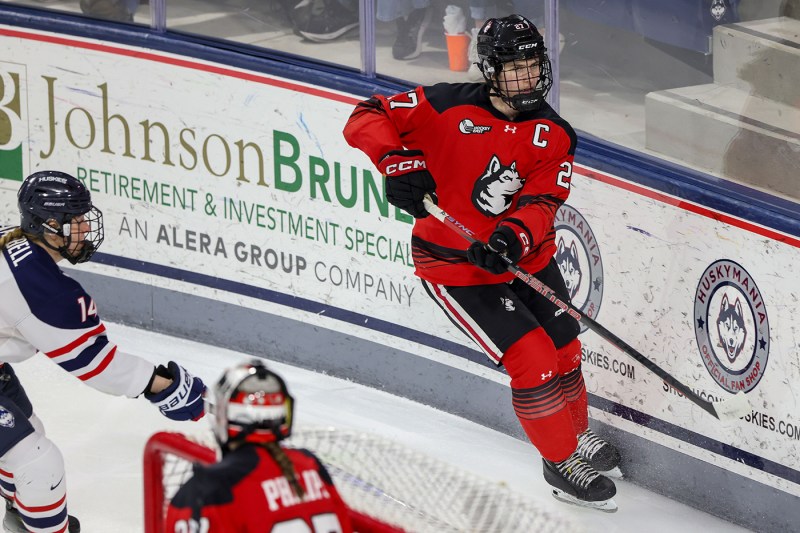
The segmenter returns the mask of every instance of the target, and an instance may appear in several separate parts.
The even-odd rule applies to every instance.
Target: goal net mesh
[[[490,481],[389,439],[372,434],[350,430],[312,428],[295,430],[290,438],[282,443],[287,446],[308,449],[317,455],[329,471],[339,492],[350,508],[387,526],[372,531],[403,531],[424,533],[489,532],[496,533],[530,531],[542,533],[571,533],[583,530],[564,514],[513,491],[503,484]],[[158,445],[145,453],[145,471],[146,533],[161,533],[162,529],[155,529],[163,520],[169,500],[192,473],[191,462],[214,462],[216,454],[207,441],[204,446],[180,436],[187,444]],[[175,434],[158,434],[151,441],[160,435],[173,439]]]

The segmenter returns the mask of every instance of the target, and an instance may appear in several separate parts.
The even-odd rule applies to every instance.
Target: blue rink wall
[[[473,347],[400,323],[372,316],[335,297],[323,302],[285,290],[267,289],[252,282],[202,273],[203,256],[193,256],[182,265],[165,265],[153,257],[132,257],[104,246],[92,268],[68,269],[99,301],[105,319],[214,344],[346,378],[431,405],[517,437],[525,439],[511,407],[509,390],[502,379],[488,379],[487,373],[501,372]],[[683,400],[662,390],[658,381],[642,386],[644,368],[636,368],[636,382],[621,380],[591,361],[619,357],[591,336],[583,342],[602,357],[588,355],[583,367],[596,373],[597,387],[591,386],[595,378],[587,376],[594,427],[623,448],[625,477],[653,490],[758,531],[796,531],[800,522],[798,440],[783,442],[788,460],[782,461],[761,452],[753,441],[769,448],[768,432],[749,439],[701,429],[716,422],[697,414],[676,418],[658,411],[675,405],[690,411]],[[696,237],[697,247],[709,247],[730,226],[755,235],[754,240],[767,243],[766,253],[778,253],[791,267],[799,256],[800,220],[797,204],[609,145],[582,134],[576,159],[586,175],[597,174],[584,188],[603,187],[595,192],[629,203],[605,215],[576,189],[575,205],[595,227],[603,217],[624,218],[617,211],[636,213],[646,201],[673,205],[681,212],[668,214],[668,220],[696,213],[725,225]],[[48,16],[6,6],[0,12],[0,24],[134,46],[225,65],[364,97],[375,92],[391,93],[406,87],[391,80],[366,79],[351,71],[249,48],[220,50],[196,40],[103,24],[87,25],[82,18]],[[646,310],[625,308],[625,299],[641,300],[641,293],[622,282],[606,290],[598,320],[653,358],[685,348],[662,348],[659,340],[626,329],[625,315],[638,316]],[[780,358],[792,358],[784,363],[790,368],[797,357],[797,337],[781,330],[780,324],[794,324],[794,305],[771,301],[770,318],[775,347],[770,368],[778,368]],[[631,234],[617,232],[621,245],[612,236],[596,236],[605,249],[606,278],[612,277],[616,257],[656,256],[658,248],[626,246]],[[774,282],[796,295],[798,271],[785,268],[786,279]],[[626,227],[637,235],[657,233],[659,226],[647,227],[640,221],[628,221]],[[744,257],[759,263],[759,248],[742,245]],[[676,375],[708,379],[698,362],[699,374],[671,368]],[[664,398],[657,408],[642,402],[639,395]],[[655,283],[646,273],[632,279],[628,285]],[[381,341],[386,337],[417,343],[419,351],[407,345]],[[452,363],[452,356],[470,362],[463,369]],[[379,335],[373,338],[358,333],[359,326]],[[761,275],[758,284],[764,290],[770,276]],[[451,359],[437,360],[435,353],[446,353]],[[730,466],[737,462],[756,474]],[[316,321],[314,316],[326,316],[327,322]],[[731,257],[731,251],[713,256]],[[697,223],[698,233],[707,227]],[[743,423],[745,433],[753,428]]]

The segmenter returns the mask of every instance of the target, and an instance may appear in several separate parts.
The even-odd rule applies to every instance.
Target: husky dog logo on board
[[[711,7],[711,14],[716,21],[720,21],[724,17],[727,10],[724,0],[713,0]]]
[[[727,357],[729,363],[733,364],[741,353],[747,336],[742,306],[739,298],[737,297],[734,304],[729,303],[727,294],[723,296],[720,308],[719,315],[716,322],[720,341]]]
[[[582,274],[578,257],[578,252],[576,244],[573,240],[567,247],[563,236],[558,238],[555,260],[560,270],[569,293],[570,299],[574,298],[580,286]]]
[[[723,258],[711,264],[702,275],[696,291],[694,307],[695,333],[702,360],[708,371],[716,383],[728,392],[749,391],[756,386],[765,372],[768,360],[770,337],[767,311],[759,289],[751,276],[741,265]]]
[[[557,211],[554,222],[556,233],[556,252],[554,258],[564,279],[570,299],[575,307],[588,317],[596,319],[602,301],[603,291],[603,265],[598,243],[587,221],[574,207],[564,204]],[[587,327],[581,324],[581,332],[586,331]]]
[[[525,181],[516,170],[516,162],[512,162],[509,166],[503,165],[495,154],[488,164],[483,175],[477,180],[473,188],[472,197],[473,205],[483,214],[490,217],[497,216],[508,210],[512,203],[514,195],[523,187]]]

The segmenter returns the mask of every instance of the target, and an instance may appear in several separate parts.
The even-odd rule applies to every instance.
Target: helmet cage
[[[534,111],[541,106],[550,90],[553,82],[552,68],[543,39],[533,23],[519,15],[513,15],[500,19],[489,19],[480,30],[478,35],[477,50],[480,61],[478,65],[490,90],[490,95],[497,96],[510,107],[519,111]],[[531,89],[525,92],[509,89],[508,84],[500,81],[500,74],[507,63],[512,63],[511,68],[506,68],[506,72],[516,71],[520,73],[527,70],[530,77],[530,70],[524,67],[533,59],[539,65],[539,76],[535,83],[530,83]],[[525,80],[517,77],[517,81]]]
[[[239,442],[266,443],[280,441],[290,436],[293,422],[294,398],[290,395],[283,379],[268,369],[259,359],[239,365],[226,371],[215,386],[209,408],[215,437],[223,450],[227,450],[231,443]]]
[[[80,181],[66,173],[54,171],[42,171],[30,175],[23,183],[18,193],[18,205],[21,217],[20,226],[24,233],[40,238],[43,244],[53,250],[58,252],[72,264],[83,263],[90,259],[104,239],[103,213],[92,205],[90,192]],[[61,246],[54,245],[45,238],[46,233],[64,238]],[[75,236],[81,236],[81,242],[74,241]]]

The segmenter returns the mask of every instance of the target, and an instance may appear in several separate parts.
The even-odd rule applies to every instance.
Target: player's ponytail
[[[23,237],[24,233],[20,227],[17,227],[12,230],[6,233],[0,237],[0,249],[4,248],[8,243]]]
[[[259,443],[266,449],[272,458],[279,466],[284,476],[289,482],[298,497],[303,499],[305,492],[297,477],[293,464],[281,446],[276,442]]]

